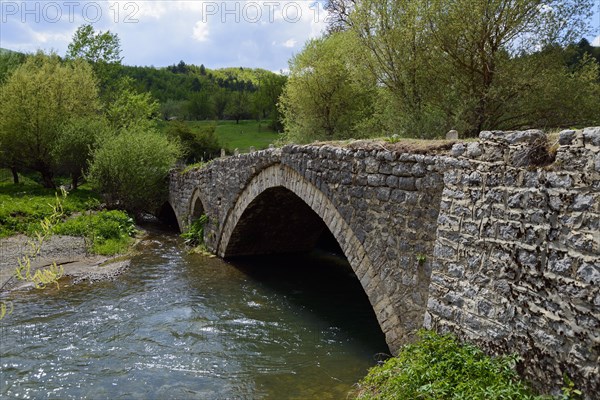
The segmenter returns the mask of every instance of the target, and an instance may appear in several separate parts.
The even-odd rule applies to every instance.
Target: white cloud
[[[208,24],[201,21],[197,21],[193,29],[193,33],[192,36],[195,40],[200,42],[204,42],[208,40],[209,32]]]
[[[600,47],[600,35],[598,36],[592,41],[591,45],[596,47]]]
[[[308,39],[321,35],[326,25],[326,14],[319,2],[283,0],[273,1],[263,0],[211,1],[140,0],[133,2],[124,1],[104,2],[82,0],[75,9],[71,20],[65,7],[62,20],[51,23],[28,20],[23,22],[20,15],[8,16],[7,24],[3,23],[0,46],[17,50],[32,51],[41,48],[47,51],[53,49],[63,55],[75,31],[81,24],[93,22],[96,31],[109,30],[119,36],[125,64],[167,66],[183,60],[189,64],[203,64],[211,68],[231,66],[257,67],[278,71],[286,68],[288,61]],[[102,5],[102,17],[97,21],[91,21],[96,7],[90,7],[87,13],[83,12],[87,2]],[[133,3],[138,9],[130,8]],[[259,9],[261,17],[257,20]]]
[[[287,48],[292,48],[296,46],[297,42],[297,40],[291,38],[282,43],[283,46]]]

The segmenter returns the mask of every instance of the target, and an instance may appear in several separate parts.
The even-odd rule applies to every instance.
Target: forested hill
[[[160,104],[161,116],[165,119],[195,120],[214,119],[261,119],[278,120],[277,102],[286,81],[285,76],[262,69],[254,68],[234,67],[218,69],[210,69],[202,65],[188,65],[183,60],[178,63],[167,67],[130,66],[118,64],[112,64],[105,77],[104,85],[116,85],[124,78],[130,78],[131,85],[140,93],[149,92]],[[9,72],[24,61],[27,55],[7,49],[0,49],[0,84]]]
[[[256,69],[240,67],[217,69],[209,69],[204,66],[188,65],[183,60],[177,64],[162,68],[131,66],[121,66],[121,74],[133,78],[139,90],[151,92],[156,99],[163,103],[169,100],[187,100],[192,93],[218,88],[235,91],[245,91],[254,92],[258,90],[260,86],[271,80],[280,78],[278,74],[262,69]]]

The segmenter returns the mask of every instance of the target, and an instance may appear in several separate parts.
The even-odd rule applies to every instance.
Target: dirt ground
[[[84,238],[79,237],[63,236],[57,235],[49,238],[44,242],[40,254],[31,261],[32,270],[48,266],[55,262],[63,267],[65,275],[72,278],[76,281],[110,279],[122,272],[129,265],[129,261],[122,256],[114,258],[87,254]],[[0,291],[18,289],[32,284],[15,279],[15,270],[18,265],[18,260],[26,254],[32,252],[28,243],[31,239],[24,235],[18,235],[7,238],[0,239]]]

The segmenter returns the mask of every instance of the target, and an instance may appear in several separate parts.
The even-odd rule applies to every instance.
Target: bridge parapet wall
[[[425,326],[441,331],[453,331],[466,340],[477,343],[492,353],[519,353],[530,367],[526,371],[532,381],[545,384],[544,389],[561,387],[564,371],[592,398],[600,398],[600,374],[600,128],[588,128],[581,131],[564,131],[560,135],[555,161],[544,167],[531,166],[532,162],[547,162],[539,145],[544,142],[540,131],[512,132],[481,132],[480,142],[454,145],[453,152],[458,159],[466,162],[446,172],[444,179],[445,187],[441,201],[431,282]]]

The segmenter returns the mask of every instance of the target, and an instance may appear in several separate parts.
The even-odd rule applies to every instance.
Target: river
[[[64,284],[61,288],[13,294],[14,312],[0,322],[0,398],[64,399],[345,399],[352,386],[388,349],[365,294],[345,260],[323,252],[309,255],[246,259],[228,263],[216,258],[187,254],[179,236],[156,230],[141,245],[141,253],[133,258],[130,268],[115,280],[94,283]]]

